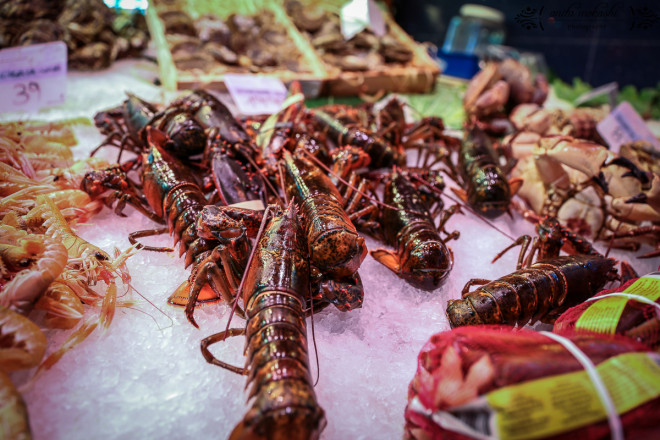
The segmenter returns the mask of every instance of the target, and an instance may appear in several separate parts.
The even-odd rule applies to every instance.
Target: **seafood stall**
[[[469,82],[422,72],[419,77],[431,78],[433,90],[397,90],[374,103],[314,105],[303,97],[315,89],[333,95],[353,94],[356,74],[372,87],[383,87],[377,68],[340,75],[310,88],[310,82],[339,68],[341,51],[313,22],[328,20],[329,8],[311,9],[306,2],[282,2],[275,19],[295,45],[306,44],[315,59],[289,51],[304,72],[271,63],[231,59],[236,46],[222,46],[201,36],[245,23],[227,14],[183,42],[193,19],[171,11],[148,17],[158,59],[116,59],[99,71],[69,70],[65,77],[66,101],[34,112],[0,113],[2,289],[0,293],[0,437],[45,439],[224,438],[501,438],[568,436],[639,438],[660,430],[654,414],[660,397],[657,269],[660,177],[653,141],[624,143],[617,154],[605,146],[593,126],[607,114],[570,108],[517,61],[490,62]],[[283,70],[288,96],[274,114],[242,116],[223,87],[200,88],[200,63],[213,66],[221,55],[235,68]],[[532,408],[540,389],[564,403],[569,410],[548,409],[555,431],[541,422],[546,413],[520,416]],[[419,59],[392,44],[382,46],[397,63]],[[260,23],[276,41],[283,37],[265,13]],[[207,44],[214,50],[181,49]],[[185,2],[156,1],[171,8]],[[568,422],[565,413],[585,413]],[[185,71],[197,72],[188,84]]]

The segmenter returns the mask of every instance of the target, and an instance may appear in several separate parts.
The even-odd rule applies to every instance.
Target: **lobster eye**
[[[100,260],[104,261],[108,259],[107,256],[99,252],[97,252],[96,251],[95,256],[98,260]]]
[[[31,263],[31,259],[27,258],[23,258],[18,262],[18,266],[21,267],[28,267]]]

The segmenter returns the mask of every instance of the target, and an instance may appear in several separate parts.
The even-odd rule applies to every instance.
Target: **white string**
[[[603,382],[594,364],[573,342],[566,338],[550,332],[542,331],[540,333],[560,343],[575,357],[585,370],[593,384],[606,410],[612,440],[624,440],[623,427],[619,415],[616,410],[615,406],[608,391]]]
[[[595,301],[601,298],[617,296],[620,297],[625,297],[636,300],[640,302],[648,304],[654,306],[656,309],[656,315],[660,318],[660,305],[654,301],[646,297],[640,295],[623,292],[614,292],[608,294],[596,296],[590,298],[585,301]]]

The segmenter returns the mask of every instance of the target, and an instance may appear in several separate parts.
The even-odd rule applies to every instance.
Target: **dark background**
[[[660,1],[538,0],[524,0],[484,1],[476,0],[465,2],[490,6],[504,12],[506,19],[506,45],[522,49],[543,53],[551,72],[570,83],[574,77],[578,77],[595,86],[616,80],[621,87],[630,84],[640,87],[657,87],[660,80]],[[462,2],[443,0],[393,0],[392,5],[397,22],[417,41],[429,41],[441,47],[451,18],[459,13]],[[534,12],[529,20],[524,21],[521,15],[528,8]]]

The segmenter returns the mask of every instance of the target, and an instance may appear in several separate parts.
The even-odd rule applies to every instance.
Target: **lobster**
[[[429,168],[441,161],[448,162],[451,151],[457,151],[460,145],[460,139],[444,134],[445,127],[443,121],[440,117],[430,116],[422,118],[412,123],[406,123],[404,108],[406,104],[395,97],[390,99],[382,109],[377,113],[376,118],[377,133],[392,145],[396,145],[406,151],[413,149],[417,152],[415,166]],[[411,155],[407,153],[407,160]]]
[[[405,153],[402,148],[397,148],[378,135],[367,128],[360,127],[356,120],[347,115],[336,118],[328,113],[321,110],[307,110],[313,123],[318,129],[319,133],[334,142],[337,146],[350,145],[362,148],[371,157],[371,167],[376,168],[390,167],[394,165],[405,165]]]
[[[106,139],[90,153],[94,155],[101,147],[108,145],[120,148],[118,159],[120,162],[122,153],[126,149],[137,154],[144,152],[147,147],[146,129],[150,126],[166,133],[167,139],[163,146],[167,150],[182,159],[202,153],[206,142],[206,132],[202,126],[188,109],[175,103],[162,111],[158,111],[156,106],[134,95],[127,93],[128,98],[118,107],[97,113],[94,118],[95,124],[102,134],[106,135]]]
[[[195,264],[189,282],[183,284],[170,298],[169,302],[174,305],[186,305],[186,314],[191,323],[196,326],[193,316],[194,306],[204,285],[209,281],[215,296],[203,297],[200,302],[214,301],[221,297],[228,302],[233,301],[233,293],[244,270],[250,248],[245,226],[208,206],[205,196],[197,184],[191,171],[162,147],[167,141],[165,134],[149,126],[146,133],[149,153],[142,153],[140,170],[143,195],[139,197],[128,197],[124,200],[151,218],[167,225],[167,229],[179,245],[179,255],[186,254],[185,267]],[[83,188],[95,187],[99,193],[104,187],[119,190],[126,187],[122,182],[122,176],[112,178],[111,170],[107,170],[110,175],[105,181],[97,179]],[[165,232],[159,229],[132,233],[131,242],[136,237]],[[146,201],[151,211],[141,201]],[[149,250],[164,250],[159,248]],[[242,315],[242,309],[237,312]]]
[[[602,288],[614,266],[613,260],[604,257],[583,255],[561,256],[536,262],[532,265],[484,285],[472,292],[463,289],[463,298],[459,300],[449,300],[447,308],[447,315],[452,327],[481,324],[505,324],[522,326],[531,321],[551,322],[562,311],[592,296]]]
[[[144,148],[143,144],[142,131],[157,112],[156,106],[132,94],[127,93],[127,98],[121,105],[114,108],[99,112],[94,117],[94,122],[99,131],[106,136],[103,142],[89,153],[91,156],[95,155],[103,146],[110,145],[120,148],[118,162],[125,148],[137,154],[141,152]]]
[[[212,171],[211,175],[213,179],[200,184],[205,191],[214,184],[219,200],[226,205],[252,200],[263,199],[265,190],[262,182],[255,178],[254,169],[245,171],[248,167],[256,168],[256,164],[249,163],[257,152],[247,133],[220,101],[204,90],[198,89],[172,102],[164,111],[158,112],[153,105],[132,95],[118,108],[98,113],[95,118],[96,123],[102,133],[108,134],[108,138],[101,145],[114,145],[122,149],[127,148],[137,154],[147,151],[148,147],[146,136],[148,126],[164,132],[167,139],[160,145],[179,159],[190,162],[192,157],[203,153],[202,161],[197,160],[192,164]],[[135,193],[121,188],[122,198],[130,197],[125,193]],[[118,196],[106,200],[106,204],[112,204]],[[109,188],[115,188],[109,183],[103,185]],[[136,207],[140,204],[133,201],[132,205]],[[104,181],[103,177],[96,177],[97,180]],[[126,204],[122,201],[119,210]]]
[[[201,344],[202,353],[208,362],[247,376],[248,399],[252,404],[242,421],[232,431],[229,439],[261,438],[282,439],[318,439],[326,423],[323,409],[318,405],[312,383],[307,348],[305,317],[305,304],[309,295],[309,277],[310,273],[305,236],[297,220],[295,207],[291,203],[285,212],[274,216],[259,239],[244,278],[242,294],[247,320],[245,329],[231,329],[205,338]],[[226,335],[246,334],[246,368],[231,366],[215,358],[208,348],[212,344],[224,339]],[[277,207],[270,206],[263,218],[266,222],[269,210],[279,211]]]
[[[601,255],[585,240],[567,230],[554,218],[547,218],[538,225],[540,239],[534,241],[527,260],[522,261],[531,239],[527,236],[522,237],[498,254],[493,261],[497,260],[502,254],[517,244],[522,244],[516,272],[512,273],[494,281],[475,279],[468,281],[462,291],[462,300],[449,300],[446,312],[452,327],[480,324],[504,324],[521,326],[539,321],[551,323],[566,309],[582,302],[595,294],[608,282],[619,278],[614,268],[616,261]],[[561,248],[582,253],[573,255],[558,256]],[[530,265],[534,253],[539,248],[539,261]],[[468,292],[472,284],[483,284],[478,289]]]
[[[221,202],[227,205],[243,202],[249,200],[265,200],[265,185],[269,182],[257,178],[258,165],[254,158],[258,155],[258,151],[246,129],[234,118],[229,109],[211,94],[199,88],[190,94],[181,98],[176,104],[190,109],[196,119],[206,131],[207,141],[204,149],[203,162],[204,166],[210,169],[213,180]]]
[[[509,182],[498,166],[489,140],[485,133],[474,126],[468,132],[466,138],[459,149],[458,162],[459,173],[466,189],[454,189],[455,193],[484,216],[494,218],[508,211],[511,198],[518,190],[522,184],[522,179],[513,179]]]
[[[363,296],[362,284],[357,271],[367,252],[364,242],[364,238],[360,236],[342,206],[342,197],[326,175],[310,161],[301,156],[293,155],[285,149],[283,158],[285,191],[290,199],[301,206],[300,213],[302,227],[306,237],[307,250],[312,268],[312,291],[319,308],[332,304],[341,310],[349,310],[361,307]],[[247,237],[253,237],[257,226],[263,219],[264,211],[232,207],[208,207],[209,212],[219,212],[244,226]]]
[[[285,193],[300,205],[304,228],[308,237],[309,255],[315,267],[324,272],[340,276],[351,275],[357,271],[367,252],[363,237],[359,236],[355,228],[343,208],[343,198],[328,176],[310,161],[301,155],[293,155],[284,149],[283,160],[285,169],[284,178]]]
[[[380,249],[370,251],[371,256],[413,286],[425,290],[433,290],[439,287],[449,274],[453,263],[452,253],[445,243],[449,239],[457,237],[457,233],[450,234],[443,240],[438,232],[444,230],[444,225],[453,211],[443,211],[438,229],[434,224],[433,218],[419,190],[403,170],[394,170],[385,186],[384,201],[387,205],[384,209],[382,216],[383,237],[386,243],[395,247],[396,251]],[[440,198],[434,198],[440,209],[442,209],[442,202]]]
[[[139,186],[126,175],[137,163],[137,161],[130,161],[125,163],[111,166],[101,170],[95,170],[87,172],[81,180],[80,185],[80,189],[89,195],[92,200],[101,200],[107,207],[112,208],[113,204],[118,201],[114,209],[115,214],[122,217],[126,216],[123,212],[127,204],[129,204],[156,223],[165,224],[164,220],[153,212],[146,208],[147,202],[140,190]]]

